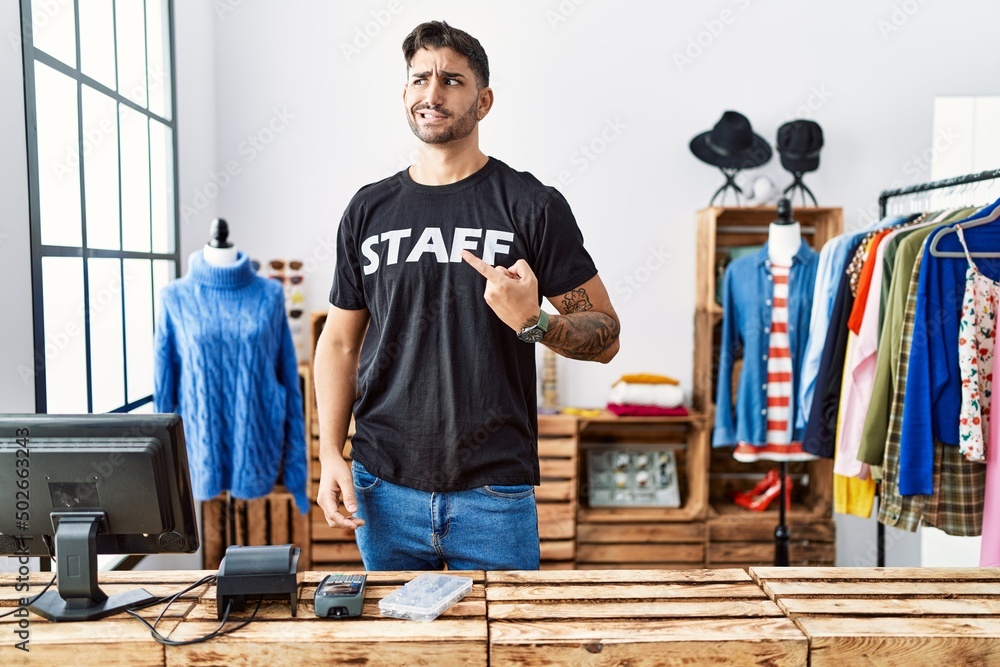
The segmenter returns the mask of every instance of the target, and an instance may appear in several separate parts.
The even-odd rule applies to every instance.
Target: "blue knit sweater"
[[[284,484],[294,497],[300,511],[306,514],[309,504],[306,494],[306,452],[303,409],[295,353],[285,312],[283,290],[280,283],[255,275],[247,256],[241,252],[235,265],[220,268],[205,263],[200,250],[189,257],[189,274],[162,289],[156,329],[154,406],[157,411],[182,415],[194,493],[198,500],[208,500],[229,489],[234,497],[250,499],[270,494],[281,470]]]

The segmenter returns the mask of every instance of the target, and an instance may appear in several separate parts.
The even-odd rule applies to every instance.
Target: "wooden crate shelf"
[[[536,500],[541,556],[541,560],[546,567],[572,567],[576,549],[576,514],[578,502],[577,470],[578,466],[578,430],[576,420],[557,416],[539,416],[539,432],[538,447],[541,484],[536,489]]]

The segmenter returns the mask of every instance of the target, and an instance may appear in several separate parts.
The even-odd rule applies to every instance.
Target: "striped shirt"
[[[770,265],[773,282],[773,296],[771,324],[767,331],[769,344],[767,371],[766,443],[756,444],[739,442],[734,452],[734,458],[746,462],[761,460],[787,461],[796,460],[810,460],[815,457],[803,451],[800,442],[792,442],[792,418],[793,372],[788,325],[788,307],[790,266]]]

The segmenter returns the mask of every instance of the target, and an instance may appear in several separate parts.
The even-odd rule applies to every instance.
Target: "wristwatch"
[[[541,341],[548,328],[549,320],[549,316],[544,310],[540,310],[538,321],[534,325],[524,328],[517,334],[519,339],[527,343],[536,343]]]

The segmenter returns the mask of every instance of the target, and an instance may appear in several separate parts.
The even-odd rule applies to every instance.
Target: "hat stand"
[[[810,189],[802,182],[803,172],[797,171],[793,172],[794,180],[782,193],[790,199],[788,200],[793,200],[797,190],[801,197],[803,205],[807,205],[806,194],[812,200],[813,206],[818,206],[816,199]]]
[[[724,206],[725,200],[725,194],[730,188],[733,190],[736,201],[736,205],[740,205],[740,197],[743,193],[742,189],[735,183],[735,177],[740,172],[740,168],[729,168],[719,167],[720,170],[726,178],[726,182],[715,191],[710,201],[710,206],[714,206],[717,198],[722,194],[722,203]]]

